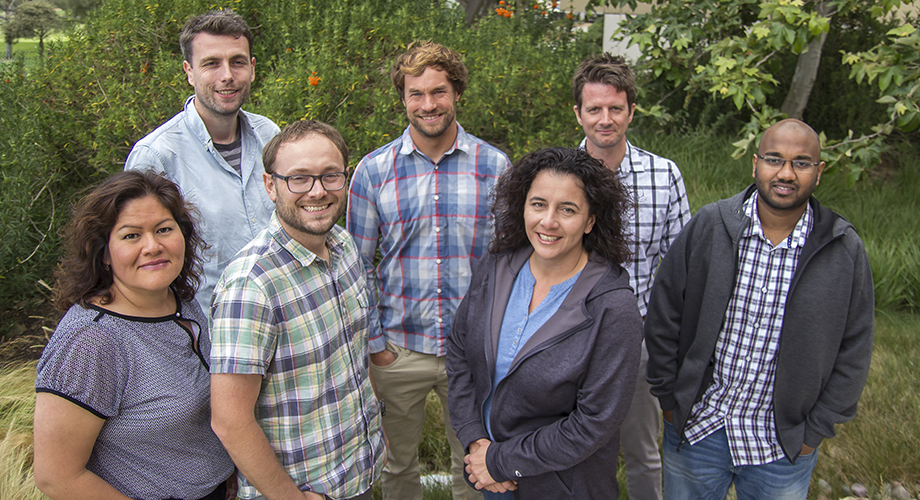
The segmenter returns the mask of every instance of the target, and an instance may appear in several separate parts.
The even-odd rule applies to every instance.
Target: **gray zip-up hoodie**
[[[627,274],[620,266],[590,260],[557,312],[527,342],[513,361],[507,376],[498,384],[492,401],[491,427],[495,440],[487,451],[486,466],[495,481],[518,480],[518,499],[544,499],[561,498],[602,499],[617,498],[616,465],[619,452],[619,427],[625,417],[634,392],[641,345],[641,320]],[[483,404],[491,390],[499,332],[515,278],[533,251],[528,247],[516,252],[485,256],[476,268],[469,291],[458,309],[448,342],[447,365],[451,424],[465,448],[480,438],[489,439],[482,421]]]

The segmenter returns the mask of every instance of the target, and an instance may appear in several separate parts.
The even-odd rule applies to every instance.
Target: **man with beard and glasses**
[[[463,478],[464,452],[449,423],[447,399],[448,380],[445,366],[446,342],[454,314],[469,285],[474,265],[486,252],[493,233],[489,197],[499,176],[511,165],[505,153],[464,131],[456,119],[456,106],[467,85],[467,70],[457,53],[430,41],[413,43],[398,58],[390,75],[401,102],[406,106],[409,125],[398,139],[367,155],[356,168],[350,190],[346,225],[364,258],[369,282],[375,284],[378,319],[371,324],[371,365],[381,398],[386,404],[384,422],[389,440],[387,465],[382,476],[384,499],[422,500],[418,456],[427,396],[433,389],[440,399],[452,455],[453,500],[481,497]]]
[[[348,152],[341,134],[329,125],[311,120],[292,123],[268,143],[263,153],[265,190],[277,206],[267,228],[234,257],[215,287],[211,312],[211,387],[212,427],[239,469],[240,499],[370,499],[372,484],[379,476],[386,458],[381,409],[373,390],[368,364],[371,303],[363,263],[351,236],[335,223],[345,211]]]
[[[270,119],[240,109],[247,99],[254,76],[255,59],[252,55],[253,38],[247,22],[231,10],[219,10],[190,18],[178,38],[184,59],[183,68],[195,94],[188,98],[182,111],[135,144],[125,163],[125,169],[154,170],[163,173],[179,186],[185,199],[195,205],[200,213],[199,222],[203,240],[209,247],[202,254],[203,276],[195,299],[207,313],[214,284],[233,256],[267,225],[274,206],[262,186],[262,148],[280,130]]]
[[[665,425],[663,441],[664,496],[669,500],[725,498],[732,482],[739,500],[763,498],[805,499],[821,441],[835,436],[835,425],[852,419],[868,374],[873,342],[874,316],[873,280],[865,249],[853,225],[812,197],[824,169],[818,135],[804,122],[788,118],[767,129],[752,160],[755,183],[736,196],[703,207],[682,231],[661,264],[651,296],[645,332],[649,356],[647,378],[662,408]]]

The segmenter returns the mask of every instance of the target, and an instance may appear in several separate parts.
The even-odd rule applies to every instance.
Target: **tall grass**
[[[35,361],[19,367],[7,367],[0,370],[0,500],[37,500],[46,498],[34,485],[32,470],[33,453],[32,428],[35,400],[34,384],[35,380]]]

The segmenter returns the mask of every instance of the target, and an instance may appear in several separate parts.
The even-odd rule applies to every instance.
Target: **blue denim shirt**
[[[195,108],[192,95],[185,102],[184,110],[136,143],[125,162],[125,169],[152,170],[163,173],[179,186],[186,201],[194,204],[200,212],[199,225],[200,234],[209,248],[202,252],[203,277],[196,298],[203,311],[209,311],[213,288],[223,271],[235,254],[267,226],[275,206],[265,191],[263,180],[262,149],[267,142],[279,132],[279,127],[268,118],[240,110],[241,152],[241,173],[237,173],[223,158],[213,145],[209,133]]]

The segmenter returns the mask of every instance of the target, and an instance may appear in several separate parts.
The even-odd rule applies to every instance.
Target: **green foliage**
[[[867,5],[853,0],[832,0],[813,2],[794,0],[721,0],[689,1],[654,3],[651,13],[629,17],[620,25],[619,36],[639,46],[642,55],[637,66],[644,98],[653,100],[644,113],[661,123],[672,123],[701,115],[707,117],[722,114],[715,124],[740,132],[734,155],[739,157],[750,151],[766,128],[787,115],[795,107],[782,100],[796,93],[811,94],[810,84],[791,78],[793,70],[806,67],[804,56],[807,51],[821,51],[821,39],[834,30],[849,32],[852,19],[875,20],[900,5],[900,0],[888,0]],[[877,73],[882,94],[880,102],[890,106],[889,116],[878,124],[839,125],[840,117],[853,116],[852,112],[835,113],[825,109],[829,120],[838,120],[830,131],[839,135],[824,138],[824,158],[831,167],[842,165],[847,167],[851,185],[877,165],[888,147],[887,138],[896,128],[910,133],[920,125],[915,96],[907,82],[916,82],[915,62],[919,47],[909,24],[890,32],[892,39],[867,52],[848,55],[847,64],[860,65],[850,73],[857,80],[843,87],[855,88],[865,76],[871,84]],[[605,0],[597,3],[620,5],[629,4],[629,0]],[[855,104],[849,100],[838,99],[837,107],[844,109]],[[859,50],[864,50],[878,42],[871,37]],[[885,94],[890,84],[901,88]],[[819,123],[812,123],[819,131],[823,128]],[[879,113],[869,113],[874,118],[880,118]]]

